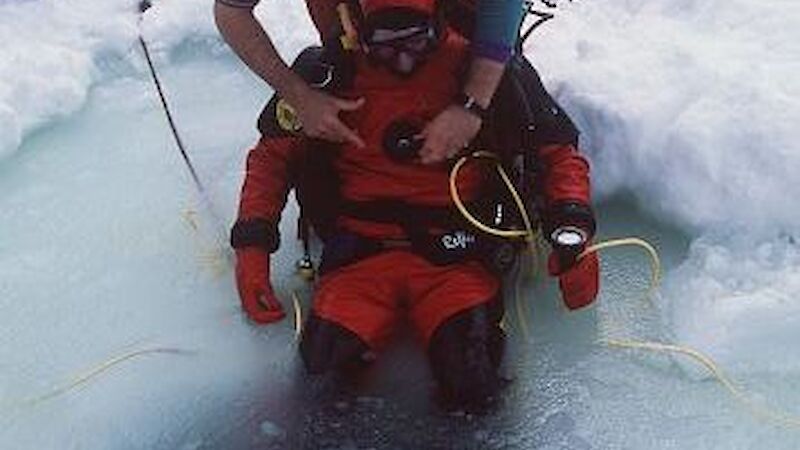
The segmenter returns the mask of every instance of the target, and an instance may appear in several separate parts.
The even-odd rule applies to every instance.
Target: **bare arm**
[[[490,104],[494,94],[499,85],[506,65],[500,62],[485,58],[475,56],[472,60],[469,70],[468,75],[463,88],[464,92],[476,100],[478,104],[485,108]]]
[[[224,39],[239,57],[250,69],[291,103],[296,102],[308,88],[301,78],[292,72],[277,52],[270,38],[255,17],[251,8],[233,7],[215,1],[214,13],[217,26]]]
[[[301,124],[303,133],[309,136],[336,142],[350,142],[363,148],[363,140],[340,120],[339,115],[340,111],[352,111],[363,106],[363,100],[349,100],[336,98],[311,88],[297,75],[290,69],[277,52],[270,38],[255,17],[251,7],[233,7],[216,0],[214,8],[214,13],[217,26],[224,39],[245,64],[276,91],[283,98],[294,107]]]

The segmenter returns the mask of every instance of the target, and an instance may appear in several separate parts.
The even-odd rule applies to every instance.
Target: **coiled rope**
[[[533,244],[537,234],[532,226],[522,198],[496,155],[488,152],[476,152],[460,158],[452,168],[449,179],[450,193],[454,204],[467,221],[483,232],[503,238],[525,238],[529,248],[534,249]],[[513,199],[523,220],[525,230],[505,230],[492,227],[481,222],[468,211],[460,197],[457,186],[458,174],[467,162],[477,159],[488,159],[494,162],[497,172]],[[681,345],[642,341],[614,339],[604,339],[597,341],[610,347],[641,350],[653,352],[685,355],[695,361],[707,369],[716,381],[718,381],[733,398],[753,415],[786,426],[800,428],[800,417],[755,402],[737,387],[731,381],[711,358],[694,349]],[[641,238],[631,237],[601,242],[588,247],[578,256],[578,260],[592,253],[611,248],[625,246],[635,246],[645,249],[650,257],[651,265],[651,279],[646,298],[651,301],[653,292],[658,288],[661,280],[661,263],[656,248]],[[518,285],[515,289],[516,312],[519,316],[524,310],[521,304]],[[527,339],[528,327],[523,316],[518,317],[522,332]]]

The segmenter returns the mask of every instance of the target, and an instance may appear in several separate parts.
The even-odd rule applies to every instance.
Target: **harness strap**
[[[407,249],[418,254],[435,265],[447,265],[470,259],[477,259],[482,261],[492,270],[498,273],[504,273],[514,261],[516,244],[505,242],[500,242],[473,229],[455,208],[413,205],[396,201],[348,201],[341,204],[340,216],[378,223],[399,225],[404,231],[407,237],[401,239],[385,240],[367,238],[347,231],[336,232],[326,241],[320,270],[322,274],[386,250]]]
[[[374,201],[343,201],[340,206],[339,215],[360,220],[385,224],[395,224],[407,229],[418,229],[441,228],[451,228],[455,226],[462,226],[466,223],[457,209],[451,206],[444,206],[440,207],[434,206],[413,205],[401,201],[385,200],[378,200]]]

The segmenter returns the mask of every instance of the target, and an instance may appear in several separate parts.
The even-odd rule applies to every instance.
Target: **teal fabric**
[[[523,14],[523,0],[477,0],[477,6],[475,35],[471,38],[474,53],[488,58],[505,62],[512,56]]]
[[[518,35],[518,31],[523,15],[523,0],[477,0],[475,35],[471,37],[473,53],[477,55],[504,62],[508,60],[513,55],[514,45]],[[215,0],[221,3],[231,6],[250,8],[254,7],[261,0]]]

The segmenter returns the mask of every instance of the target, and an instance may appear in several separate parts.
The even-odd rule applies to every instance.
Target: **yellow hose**
[[[22,401],[14,406],[26,408],[34,407],[43,402],[64,394],[78,387],[87,383],[109,369],[124,362],[137,357],[150,354],[166,354],[189,355],[196,352],[175,348],[150,348],[148,349],[136,350],[114,357],[83,373],[73,378],[73,380],[42,395],[30,398]]]
[[[298,292],[293,290],[292,295],[292,300],[294,312],[294,321],[295,341],[299,341],[300,337],[302,333],[302,323],[303,319],[302,308]]]
[[[647,298],[650,298],[651,294],[657,289],[661,281],[661,263],[656,249],[649,243],[642,239],[633,237],[610,240],[595,244],[587,248],[579,255],[578,260],[591,253],[610,248],[625,246],[637,246],[646,250],[650,256],[651,266],[651,279],[650,286],[647,293]]]
[[[516,275],[514,282],[514,305],[517,318],[517,322],[524,338],[528,340],[530,336],[529,326],[525,318],[526,310],[521,299],[522,284],[523,278],[521,269],[518,269]]]
[[[656,352],[680,354],[689,357],[705,367],[713,376],[738,402],[746,407],[755,416],[788,426],[795,427],[800,427],[800,417],[789,414],[757,403],[750,398],[733,384],[730,380],[714,362],[711,358],[696,350],[683,346],[654,342],[645,342],[610,339],[606,339],[599,342],[611,347],[646,350]]]
[[[449,181],[450,192],[452,200],[456,207],[466,220],[478,229],[488,234],[505,238],[518,238],[523,237],[529,240],[533,238],[535,234],[526,209],[522,200],[504,169],[495,155],[488,152],[476,152],[470,155],[471,158],[480,158],[492,160],[495,164],[501,178],[511,194],[518,209],[523,219],[525,230],[506,230],[494,228],[486,225],[471,214],[462,201],[458,190],[457,181],[458,175],[462,167],[469,161],[469,157],[463,157],[457,161],[451,170]]]

